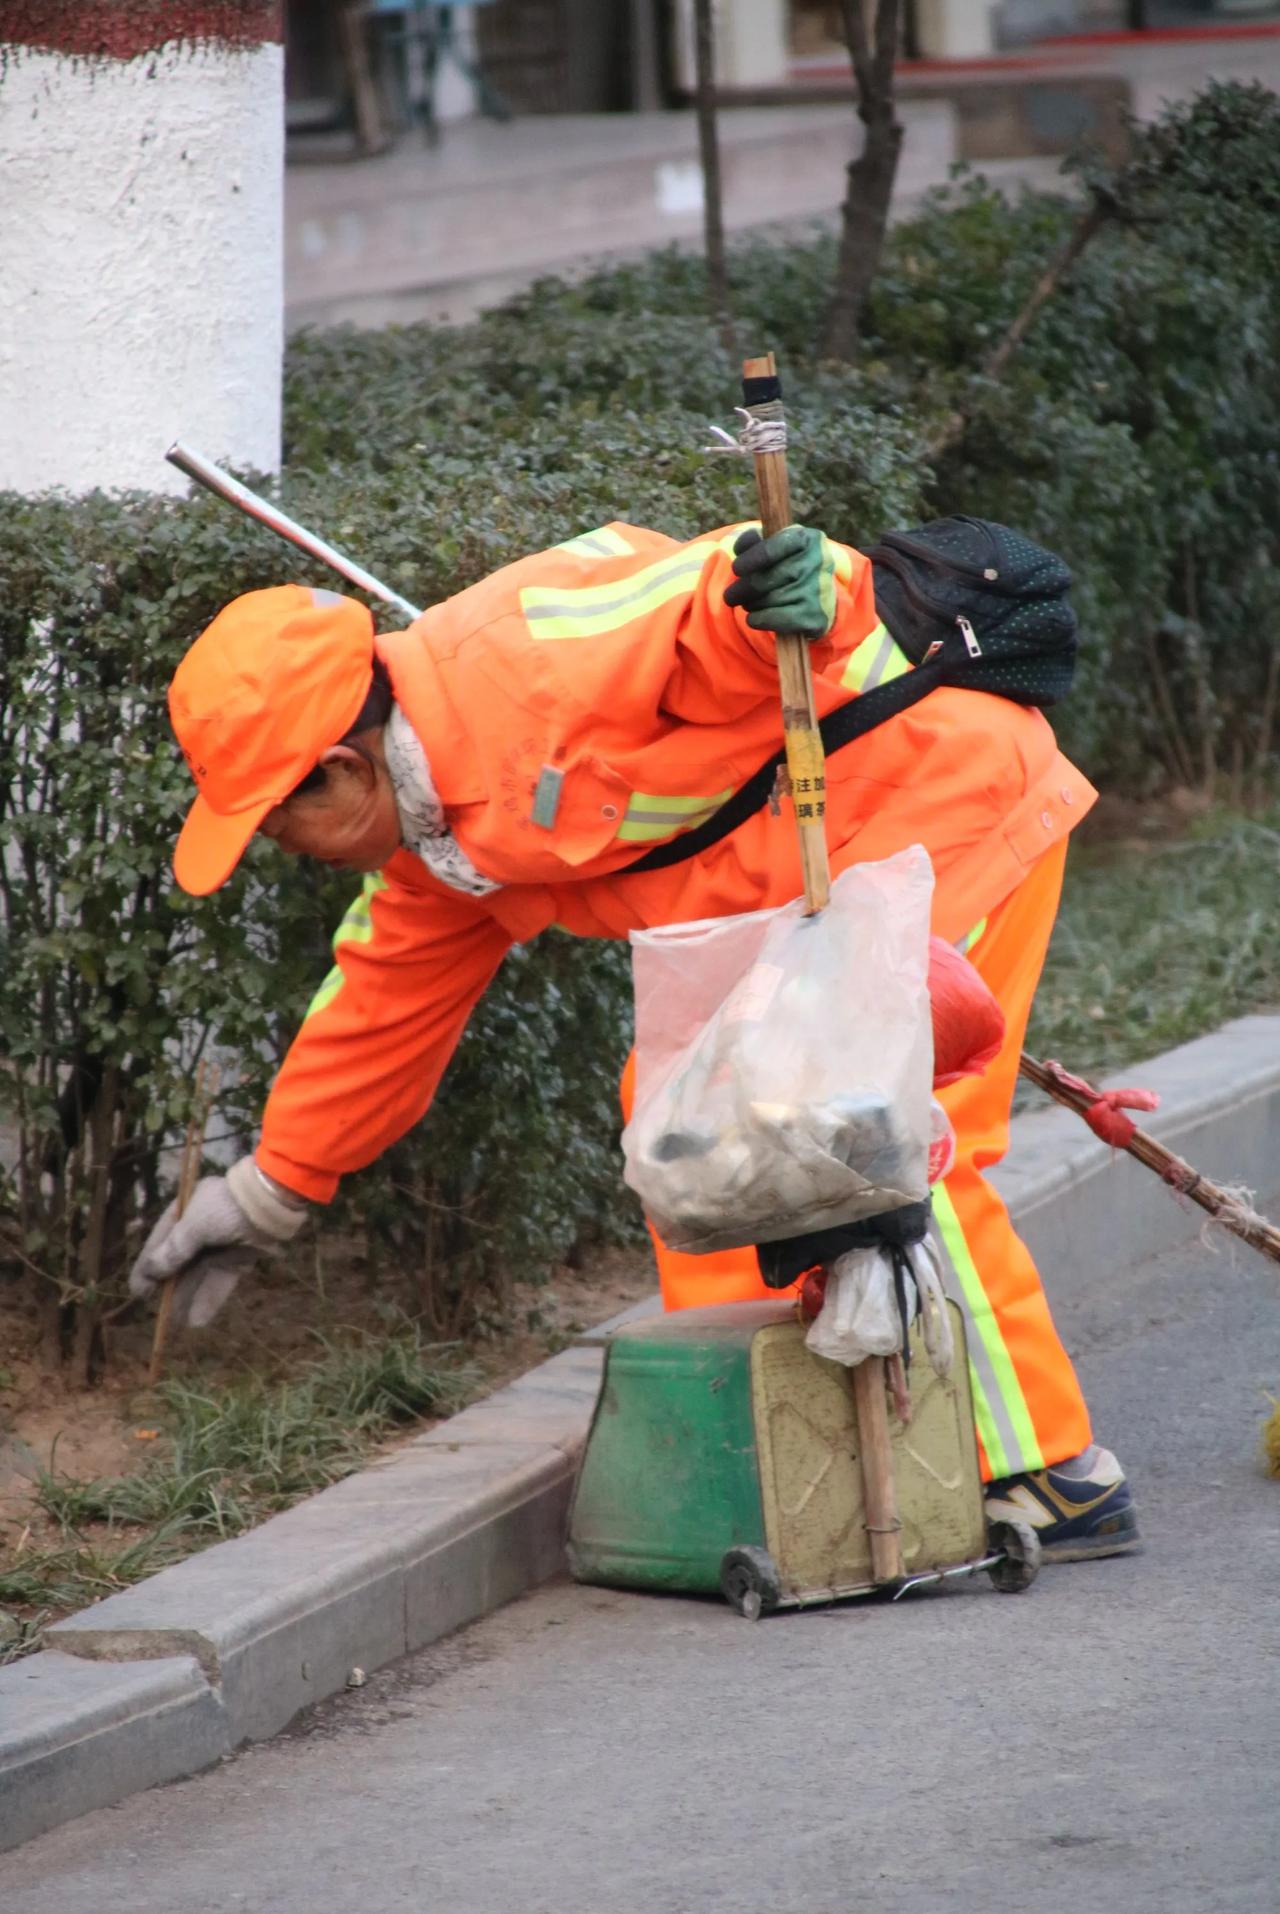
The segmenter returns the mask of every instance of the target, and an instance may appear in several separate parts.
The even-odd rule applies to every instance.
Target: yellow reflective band
[[[984,916],[970,932],[956,943],[955,948],[962,954],[967,955],[974,947],[986,931],[988,923],[988,918]]]
[[[737,540],[745,530],[750,529],[762,532],[762,524],[760,520],[744,522],[734,527],[718,541],[718,549],[731,558],[735,555],[735,546]]]
[[[331,941],[335,954],[341,945],[351,942],[369,943],[373,936],[371,908],[373,896],[388,887],[388,881],[378,872],[366,877],[361,891],[342,918]],[[312,999],[304,1016],[304,1022],[327,1007],[338,994],[344,981],[342,969],[335,964]]]
[[[341,989],[344,979],[341,969],[336,965],[331,968],[324,981],[313,997],[304,1016],[304,1022],[325,1009],[333,1000]]]
[[[844,688],[864,693],[899,677],[912,668],[910,661],[897,645],[881,621],[851,653],[840,681]]]
[[[554,549],[585,558],[600,558],[633,555],[634,549],[624,537],[607,527],[600,527],[557,545]]]
[[[520,604],[533,638],[543,640],[589,638],[622,628],[649,615],[671,600],[695,590],[707,560],[718,552],[715,543],[705,542],[688,546],[626,578],[583,588],[527,586],[520,591]]]
[[[1000,1409],[1020,1452],[1016,1465],[1017,1470],[1036,1470],[1044,1466],[1038,1438],[1017,1373],[1009,1355],[944,1179],[933,1187],[933,1215],[962,1290],[966,1316],[979,1337],[992,1382],[1000,1397]],[[1013,1472],[1008,1449],[997,1429],[997,1418],[989,1401],[984,1401],[982,1414],[975,1395],[975,1417],[994,1479]]]
[[[992,1478],[998,1480],[1015,1472],[998,1432],[994,1416],[980,1376],[971,1359],[969,1365],[969,1377],[975,1425],[991,1470]]]
[[[733,794],[732,787],[712,796],[696,797],[663,796],[636,792],[631,796],[626,813],[617,833],[618,839],[631,842],[650,841],[671,836],[693,828],[711,816]]]
[[[860,693],[864,691],[872,666],[888,638],[887,630],[882,621],[857,645],[851,653],[840,681],[843,687]]]

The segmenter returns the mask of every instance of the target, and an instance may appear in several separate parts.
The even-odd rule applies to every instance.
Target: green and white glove
[[[793,524],[766,539],[753,527],[742,532],[735,542],[734,580],[724,592],[724,603],[748,611],[747,624],[753,629],[816,640],[829,634],[836,617],[835,556],[830,543],[819,530]]]
[[[238,1161],[225,1176],[201,1178],[181,1218],[173,1202],[156,1222],[130,1272],[129,1293],[138,1299],[151,1299],[165,1281],[177,1281],[171,1319],[175,1326],[203,1327],[212,1320],[261,1251],[276,1248],[294,1237],[306,1219],[308,1204],[264,1175],[251,1155]]]

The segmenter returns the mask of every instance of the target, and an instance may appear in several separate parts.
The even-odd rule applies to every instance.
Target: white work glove
[[[130,1273],[129,1294],[143,1300],[153,1298],[162,1282],[177,1279],[171,1321],[176,1326],[203,1327],[210,1322],[232,1294],[243,1271],[252,1265],[258,1254],[292,1239],[306,1219],[307,1203],[267,1178],[250,1155],[238,1161],[226,1175],[200,1179],[182,1216],[177,1216],[176,1202],[169,1205],[154,1226]]]
[[[940,1265],[932,1243],[926,1239],[910,1247],[909,1255],[919,1300],[922,1335],[931,1366],[940,1378],[948,1377],[954,1364],[954,1339]]]

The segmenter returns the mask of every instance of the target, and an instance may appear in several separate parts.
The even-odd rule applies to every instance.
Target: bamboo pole
[[[808,642],[804,637],[778,635],[776,641],[788,778],[799,838],[806,912],[811,915],[825,907],[831,893],[825,826],[825,762],[814,697]],[[755,453],[754,462],[762,529],[766,539],[792,522],[786,451]],[[744,360],[743,373],[746,410],[759,411],[750,402],[748,381],[777,378],[774,354]]]
[[[806,915],[817,915],[830,899],[830,880],[825,821],[825,756],[817,717],[807,639],[778,635],[776,639],[787,769],[800,848]],[[886,1368],[883,1358],[869,1357],[851,1370],[866,1521],[874,1582],[899,1582],[903,1573],[901,1538],[888,1416]],[[792,522],[785,449],[754,453],[755,473],[763,534],[767,538]],[[773,419],[781,416],[780,396],[753,404],[759,380],[777,381],[775,357],[772,353],[743,361],[744,407],[756,416]]]
[[[901,1524],[897,1509],[896,1486],[888,1418],[886,1365],[883,1357],[867,1357],[851,1370],[858,1435],[863,1497],[864,1525],[868,1533],[873,1581],[879,1583],[898,1581],[902,1577]]]

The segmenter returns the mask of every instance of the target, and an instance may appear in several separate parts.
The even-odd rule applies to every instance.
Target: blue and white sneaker
[[[1137,1551],[1141,1544],[1131,1490],[1115,1455],[1095,1444],[1080,1455],[1035,1472],[1025,1472],[986,1485],[985,1504],[988,1522],[1020,1520],[1035,1529],[1045,1560],[1063,1562]]]

